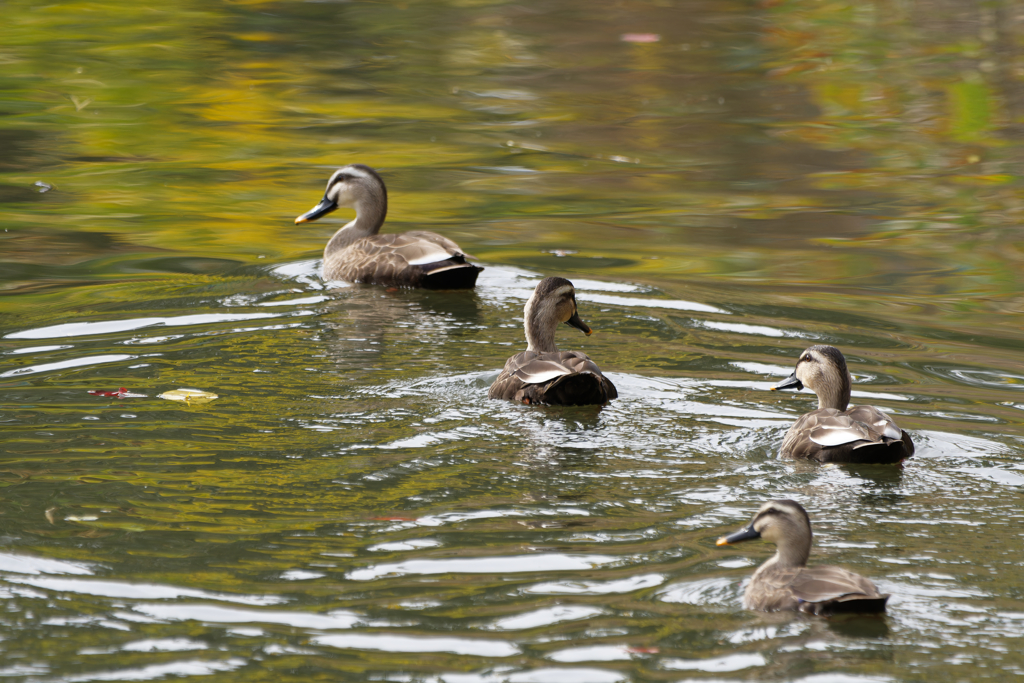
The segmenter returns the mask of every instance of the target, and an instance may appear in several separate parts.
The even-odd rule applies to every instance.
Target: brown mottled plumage
[[[867,463],[896,463],[914,454],[914,445],[910,436],[896,425],[887,414],[872,406],[848,406],[851,393],[851,377],[842,353],[833,346],[817,345],[806,349],[798,360],[794,373],[771,390],[791,388],[802,389],[805,385],[817,394],[819,401],[819,408],[800,417],[786,434],[781,450],[782,457],[813,459],[824,462]]]
[[[821,616],[829,616],[839,613],[861,613],[884,612],[889,594],[880,594],[871,580],[836,566],[806,566],[812,543],[812,535],[809,517],[801,505],[791,500],[776,500],[764,503],[747,528],[717,540],[717,545],[726,545],[761,538],[776,544],[777,553],[757,569],[749,582],[744,595],[744,606],[748,609],[766,611],[798,611]]]
[[[524,324],[528,346],[527,350],[511,357],[489,390],[489,398],[512,400],[529,404],[541,403],[571,405],[602,404],[617,397],[617,391],[612,383],[586,354],[576,351],[559,351],[554,343],[555,331],[560,323],[566,323],[590,335],[592,330],[578,316],[574,289],[570,281],[559,277],[548,277],[541,281],[525,307]]]
[[[448,289],[473,287],[482,268],[466,262],[466,255],[454,241],[432,232],[420,231],[379,235],[387,210],[387,192],[382,179],[373,169],[361,164],[353,164],[337,170],[329,180],[324,197],[316,207],[295,219],[296,224],[314,220],[341,207],[355,207],[356,218],[338,230],[325,247],[323,269],[323,278],[360,283]]]

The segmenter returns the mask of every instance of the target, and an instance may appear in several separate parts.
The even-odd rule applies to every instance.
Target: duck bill
[[[299,216],[295,220],[295,224],[299,224],[310,221],[313,221],[337,209],[338,205],[325,197],[319,204],[309,211]]]
[[[799,391],[803,389],[804,387],[801,381],[799,380],[794,372],[789,377],[770,389],[773,391],[794,388]]]
[[[583,332],[588,336],[592,334],[592,329],[584,323],[577,313],[579,312],[574,312],[573,314],[565,323]]]
[[[716,542],[717,546],[729,545],[749,540],[757,539],[761,537],[760,533],[753,528],[753,524],[746,528],[732,534],[719,538]]]

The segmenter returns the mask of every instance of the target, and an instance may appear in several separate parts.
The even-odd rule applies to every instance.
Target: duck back
[[[855,406],[844,411],[831,408],[818,409],[801,416],[785,435],[781,451],[782,456],[827,462],[893,464],[913,455],[915,449],[911,436],[894,424],[891,418],[880,410],[871,406]]]
[[[325,279],[361,283],[444,289],[472,288],[482,268],[469,263],[456,243],[440,235],[423,230],[403,233],[375,235],[359,239],[344,248],[325,254],[323,271]]]
[[[884,612],[889,594],[880,594],[872,582],[864,577],[836,566],[823,566],[779,568],[766,565],[754,575],[746,590],[744,601],[746,608],[767,611],[797,611],[822,616],[829,616],[840,613],[873,613]]]
[[[524,351],[509,358],[504,368],[489,390],[488,397],[532,404],[577,405],[602,404],[617,397],[617,391],[614,385],[585,353],[574,351],[539,352]]]

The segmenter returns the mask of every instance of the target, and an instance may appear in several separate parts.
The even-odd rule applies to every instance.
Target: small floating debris
[[[550,250],[546,250],[546,252],[554,255],[557,257],[564,257],[576,254],[579,252],[575,250],[563,249],[552,249]]]
[[[115,391],[93,390],[89,390],[87,393],[98,396],[106,397],[125,398],[142,398],[148,396],[145,394],[134,393],[123,387],[122,387]]]
[[[38,192],[43,193],[47,192],[53,189],[53,185],[42,181],[35,181],[34,186],[38,188]]]
[[[655,43],[660,41],[661,37],[659,34],[651,33],[625,33],[620,36],[620,40],[623,42],[636,43]]]
[[[217,394],[196,389],[182,388],[161,393],[158,397],[168,400],[184,402],[188,405],[195,403],[206,403],[218,398]]]

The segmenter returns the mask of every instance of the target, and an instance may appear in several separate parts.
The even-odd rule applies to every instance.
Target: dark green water
[[[1000,681],[1024,674],[1024,459],[1024,256],[1019,243],[1024,214],[1024,15],[1014,2],[580,2],[510,3],[482,1],[400,3],[5,4],[0,40],[0,677],[13,681],[432,681],[450,683],[602,683],[616,681]],[[298,227],[291,220],[316,202],[332,169],[354,161],[378,167],[390,186],[389,230],[431,228],[456,240],[487,267],[475,292],[423,292],[323,283],[318,277],[321,246],[348,215]],[[839,564],[870,577],[892,597],[887,617],[831,621],[742,610],[742,582],[772,551],[763,543],[716,549],[715,538],[742,525],[764,499],[799,499],[816,525],[812,562]],[[814,397],[766,391],[813,342],[841,347],[856,377],[854,400],[882,406],[914,435],[918,453],[901,467],[826,467],[776,458],[783,433]],[[486,390],[506,358],[522,346],[521,309],[535,282],[552,273],[573,279],[592,338],[564,327],[558,343],[587,351],[613,378],[621,397],[603,408],[538,408],[486,400]],[[188,405],[156,397],[181,386],[218,393],[217,401]],[[142,396],[112,399],[87,393],[122,387]]]

